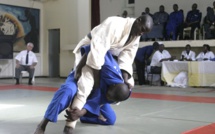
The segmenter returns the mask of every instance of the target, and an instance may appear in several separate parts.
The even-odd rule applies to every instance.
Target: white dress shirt
[[[189,54],[188,55],[185,49],[184,51],[182,51],[181,55],[181,59],[183,54],[184,56],[184,58],[188,59],[195,60],[195,54],[196,56],[195,52],[190,50]]]
[[[162,63],[159,61],[166,58],[170,58],[171,57],[170,53],[166,50],[164,50],[163,49],[162,54],[158,49],[154,54],[152,58],[150,66],[156,66],[161,67]]]
[[[20,52],[15,58],[17,60],[18,60],[21,65],[30,66],[34,63],[37,63],[38,61],[35,54],[31,51],[29,51],[28,56],[28,64],[26,64],[26,62],[27,50],[24,50]]]
[[[215,57],[213,52],[211,51],[209,51],[205,53],[203,52],[199,53],[199,54],[196,58],[196,59],[201,61],[202,60],[206,58],[209,60],[214,58]]]

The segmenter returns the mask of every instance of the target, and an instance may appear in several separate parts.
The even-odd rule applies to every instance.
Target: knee
[[[116,121],[116,116],[113,117],[108,119],[107,120],[107,125],[114,125]]]

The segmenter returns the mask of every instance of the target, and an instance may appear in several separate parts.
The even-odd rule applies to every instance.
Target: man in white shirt
[[[162,61],[164,61],[173,60],[173,56],[172,58],[170,54],[167,50],[164,50],[164,46],[163,43],[159,43],[159,50],[156,51],[153,56],[151,62],[150,66],[153,67],[154,66],[161,67],[162,63]]]
[[[148,15],[144,15],[135,19],[130,17],[124,18],[115,16],[113,17],[109,17],[99,25],[92,29],[90,33],[91,37],[91,41],[87,35],[76,47],[73,52],[76,58],[75,65],[77,65],[81,58],[80,53],[80,47],[87,44],[86,43],[90,44],[91,50],[88,55],[86,65],[82,68],[80,77],[77,78],[78,82],[78,91],[76,96],[74,99],[72,107],[75,108],[82,109],[85,103],[88,96],[93,88],[98,83],[92,78],[99,75],[98,73],[104,63],[104,57],[108,50],[115,58],[116,56],[120,69],[121,69],[123,78],[125,83],[130,87],[133,86],[127,80],[132,77],[133,71],[132,65],[139,45],[140,37],[143,33],[149,32],[152,28],[153,22],[152,18]],[[69,127],[74,128],[76,123],[71,122],[65,125]]]
[[[15,75],[16,81],[16,85],[20,84],[19,83],[19,80],[21,72],[22,71],[28,71],[29,75],[29,80],[28,84],[31,85],[32,85],[32,79],[34,75],[35,67],[38,61],[37,60],[35,53],[30,50],[32,50],[34,46],[32,42],[31,44],[30,41],[27,45],[27,49],[22,51],[15,57],[16,61]]]
[[[196,60],[200,61],[205,60],[203,61],[208,60],[215,58],[214,54],[211,50],[210,52],[210,46],[208,44],[204,44],[203,47],[203,51],[199,53],[199,54],[196,58]]]
[[[161,70],[162,62],[165,61],[172,60],[176,57],[171,57],[170,53],[166,50],[164,50],[164,44],[161,42],[159,42],[159,48],[154,54],[151,61],[150,68],[151,73],[156,74],[161,74]],[[161,86],[165,85],[164,84],[163,80],[162,82],[161,80]]]
[[[194,61],[195,59],[195,52],[191,50],[191,48],[190,44],[187,44],[184,51],[182,51],[181,56],[181,60],[184,61],[182,60],[190,61]]]

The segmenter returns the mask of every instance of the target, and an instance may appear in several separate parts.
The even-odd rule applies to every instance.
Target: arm
[[[31,68],[35,68],[35,66],[36,66],[38,61],[35,54],[33,52],[33,62],[31,66]]]
[[[16,68],[19,68],[20,67],[19,60],[16,59]]]

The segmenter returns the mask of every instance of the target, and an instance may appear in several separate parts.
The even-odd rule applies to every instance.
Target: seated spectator
[[[215,22],[215,18],[214,11],[211,7],[207,7],[207,13],[204,19],[204,23],[203,25],[205,33],[204,32],[205,36],[205,39],[211,39],[215,38],[215,26],[214,28]]]
[[[31,85],[32,85],[32,79],[34,75],[35,67],[38,61],[37,60],[35,53],[30,50],[32,50],[34,46],[33,43],[28,43],[27,45],[27,49],[22,51],[15,57],[16,61],[16,64],[15,73],[16,82],[17,86],[19,84],[19,80],[21,73],[21,71],[28,71],[29,75],[29,79],[28,84]]]
[[[182,60],[191,61],[195,60],[195,52],[191,50],[191,46],[188,44],[187,44],[184,51],[182,51],[181,55],[181,59],[180,60],[184,61]]]
[[[144,47],[138,49],[136,54],[135,61],[136,68],[137,72],[138,80],[139,85],[142,85],[147,83],[145,79],[145,70],[148,60],[149,62],[149,57],[151,56],[155,49],[156,50],[157,50],[159,45],[158,42],[154,42],[153,45],[144,46]]]
[[[211,50],[210,52],[210,46],[208,44],[204,44],[203,47],[203,51],[199,53],[199,54],[196,58],[196,60],[200,61],[205,60],[203,61],[208,60],[215,58],[214,54]]]
[[[161,43],[159,44],[159,48],[153,55],[150,66],[151,68],[151,73],[157,74],[161,74],[161,69],[162,63],[163,61],[174,60],[175,58],[175,57],[170,55],[170,53],[166,50],[164,50],[164,45],[165,44]],[[161,85],[163,85],[163,82],[161,82]]]
[[[182,10],[178,11],[178,5],[176,4],[173,5],[173,9],[174,11],[169,15],[169,19],[166,26],[166,39],[168,40],[172,39],[170,40],[176,40],[178,35],[180,26],[183,24],[184,18],[183,12]]]
[[[150,12],[150,11],[149,7],[146,7],[145,10],[145,12],[142,12],[142,15],[147,14],[151,16],[152,18],[153,16]]]
[[[168,16],[168,13],[165,12],[165,9],[163,5],[162,4],[159,8],[159,12],[156,12],[153,16],[154,25],[151,31],[143,35],[142,36],[141,38],[142,40],[155,39],[163,40],[164,36],[165,29],[169,14]]]
[[[180,33],[180,39],[183,39],[183,32],[184,28],[191,27],[191,30],[190,37],[191,35],[190,39],[194,39],[194,31],[196,28],[200,28],[200,25],[202,14],[197,8],[197,4],[195,2],[192,6],[192,10],[188,12],[186,18],[185,23],[181,26],[183,27],[179,29],[181,30]]]

